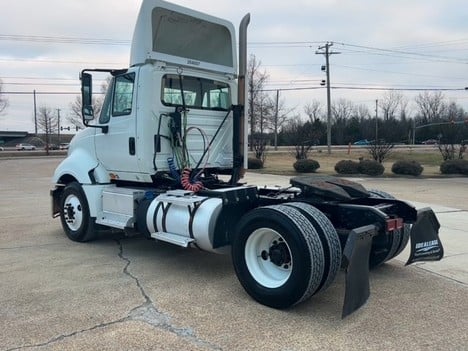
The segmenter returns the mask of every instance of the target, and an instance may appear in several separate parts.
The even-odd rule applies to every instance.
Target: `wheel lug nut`
[[[268,252],[264,250],[263,252],[262,250],[261,256],[263,260],[267,260],[269,255],[268,256]]]

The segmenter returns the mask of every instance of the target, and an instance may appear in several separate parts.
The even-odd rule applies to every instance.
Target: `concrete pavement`
[[[140,237],[125,237],[119,233],[108,235],[92,243],[80,244],[69,241],[62,232],[59,220],[50,218],[50,176],[60,159],[28,159],[24,160],[0,160],[0,350],[309,350],[464,350],[468,344],[468,289],[467,266],[468,260],[467,217],[468,179],[456,178],[443,180],[373,179],[359,179],[366,187],[382,189],[421,206],[425,203],[432,204],[442,225],[441,234],[447,256],[440,262],[403,267],[408,253],[403,252],[400,257],[371,272],[371,297],[363,308],[344,320],[339,319],[344,295],[344,274],[340,274],[329,289],[294,308],[284,311],[273,310],[252,301],[239,284],[228,256],[221,256],[147,240]],[[250,173],[245,180],[254,183],[287,185],[289,178]]]

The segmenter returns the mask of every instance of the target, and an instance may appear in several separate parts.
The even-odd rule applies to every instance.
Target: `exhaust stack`
[[[233,175],[231,179],[231,183],[236,183],[244,174],[247,167],[247,158],[245,157],[247,149],[245,136],[246,134],[245,111],[246,89],[247,54],[247,28],[250,22],[250,14],[246,14],[241,21],[239,28],[239,63],[238,86],[238,107],[234,114],[233,153],[234,158],[233,171]]]

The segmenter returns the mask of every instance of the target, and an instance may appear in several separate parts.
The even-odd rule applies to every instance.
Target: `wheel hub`
[[[282,266],[286,264],[290,263],[291,260],[289,250],[287,246],[284,242],[280,243],[275,243],[270,247],[268,255],[272,263],[273,263],[278,266]]]
[[[64,218],[67,225],[71,230],[75,231],[79,229],[83,221],[83,217],[82,208],[80,201],[75,195],[69,195],[64,202],[63,211]]]
[[[284,284],[289,278],[292,272],[293,264],[293,260],[289,246],[282,236],[278,232],[271,228],[265,227],[261,227],[252,232],[245,245],[245,261],[250,273],[257,282],[262,285],[269,288],[276,288]]]
[[[66,205],[66,215],[68,220],[73,220],[75,219],[74,215],[75,215],[74,207],[69,203],[67,204]]]

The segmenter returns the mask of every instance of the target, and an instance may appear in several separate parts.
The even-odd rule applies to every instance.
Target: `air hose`
[[[189,168],[185,168],[182,173],[181,180],[182,187],[186,190],[192,191],[193,192],[197,192],[203,189],[203,183],[200,181],[191,179],[191,174],[192,170]]]

